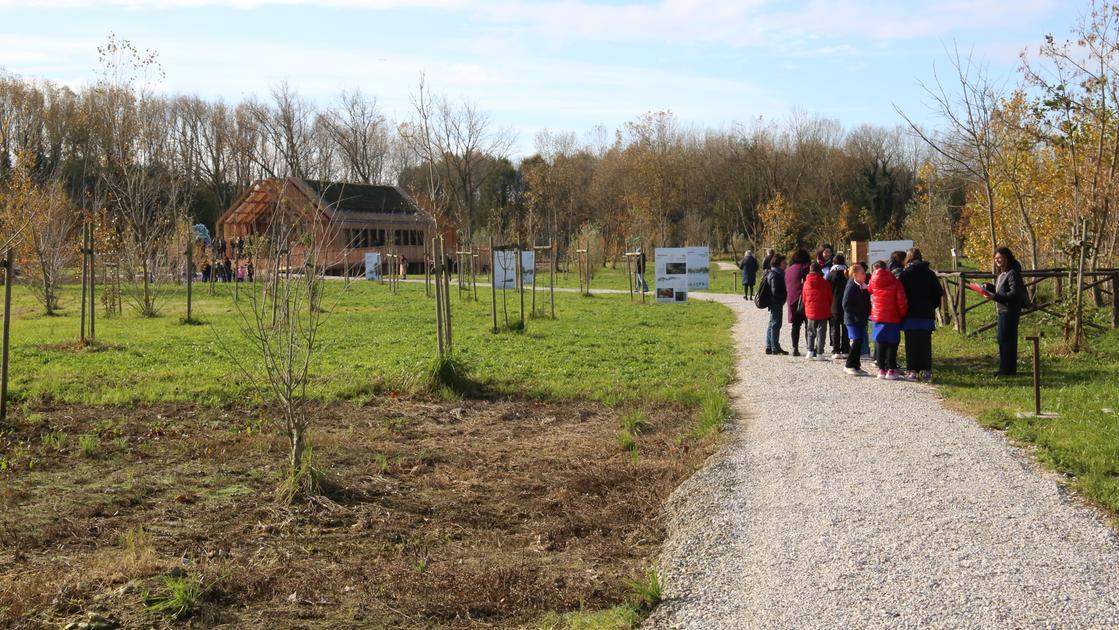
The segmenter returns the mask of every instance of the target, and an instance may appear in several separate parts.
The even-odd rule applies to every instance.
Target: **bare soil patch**
[[[514,627],[530,625],[547,612],[609,607],[625,599],[625,578],[639,578],[655,556],[664,537],[660,507],[672,489],[698,466],[708,449],[686,438],[695,416],[683,407],[649,410],[649,426],[637,440],[640,457],[635,461],[618,447],[619,411],[602,405],[513,400],[444,402],[385,398],[366,408],[341,403],[319,408],[312,437],[317,463],[339,487],[324,500],[287,507],[273,499],[286,451],[285,438],[269,427],[262,409],[219,410],[185,405],[132,408],[47,407],[26,413],[0,443],[0,626],[22,628],[56,627],[95,612],[116,618],[126,627],[161,626],[264,628],[325,627]],[[190,615],[176,622],[147,608],[145,601],[163,592],[166,575],[200,580],[202,594]]]

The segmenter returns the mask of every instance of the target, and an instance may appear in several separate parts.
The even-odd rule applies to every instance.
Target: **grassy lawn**
[[[715,304],[693,303],[684,308],[631,304],[627,296],[556,294],[557,319],[529,319],[526,331],[491,332],[488,291],[479,290],[479,301],[454,303],[455,351],[489,392],[552,399],[580,399],[615,404],[631,401],[698,403],[711,389],[722,389],[732,376],[731,312]],[[78,351],[67,345],[78,337],[77,289],[68,287],[63,297],[64,315],[49,318],[40,314],[37,304],[23,288],[15,290],[11,393],[14,400],[47,400],[94,405],[145,402],[192,402],[218,406],[251,399],[257,394],[229,357],[255,358],[238,331],[238,316],[228,285],[218,285],[214,297],[196,290],[194,313],[205,325],[189,326],[179,323],[185,308],[182,290],[169,298],[161,317],[146,320],[126,311],[121,318],[97,318],[98,347]],[[403,284],[396,296],[380,284],[357,281],[343,294],[339,307],[322,329],[322,359],[315,367],[315,396],[327,401],[352,399],[388,391],[409,391],[435,351],[433,301],[424,297],[423,285]],[[509,319],[516,318],[517,304],[514,292],[508,292]],[[504,325],[503,307],[499,296],[500,325]],[[341,284],[330,284],[329,291],[341,291]]]
[[[238,331],[238,312],[228,284],[196,291],[194,314],[203,325],[183,325],[184,289],[174,289],[158,318],[98,316],[96,346],[78,349],[77,287],[65,288],[62,315],[47,318],[23,286],[14,291],[11,362],[13,423],[0,431],[0,627],[60,627],[100,610],[129,627],[167,626],[177,615],[193,624],[251,628],[358,627],[480,627],[625,628],[635,624],[656,598],[634,596],[633,580],[643,580],[665,535],[660,509],[670,492],[700,464],[715,443],[707,438],[729,415],[724,387],[733,378],[732,312],[718,304],[694,302],[682,307],[633,304],[626,295],[556,294],[557,319],[529,319],[526,330],[491,331],[488,291],[479,290],[479,302],[454,300],[455,350],[484,394],[480,399],[443,399],[426,389],[421,379],[435,352],[433,303],[420,284],[403,284],[396,296],[380,284],[357,281],[346,291],[340,282],[327,285],[340,304],[321,330],[322,357],[314,367],[314,459],[333,483],[320,502],[288,506],[273,498],[288,446],[257,386],[247,382],[231,357],[256,358]],[[511,320],[518,309],[513,292],[507,295]]]
[[[1119,348],[1119,332],[1095,333],[1089,338],[1090,351],[1074,356],[1063,354],[1060,348],[1061,334],[1056,322],[1029,316],[1022,321],[1021,329],[1019,377],[996,379],[993,375],[997,368],[997,348],[992,330],[973,337],[962,337],[949,327],[938,331],[934,339],[935,362],[940,390],[951,403],[977,416],[984,425],[1006,431],[1011,438],[1035,445],[1037,458],[1046,465],[1071,477],[1071,484],[1088,498],[1115,513],[1119,513]],[[1016,418],[1016,412],[1033,410],[1032,372],[1032,346],[1023,337],[1042,332],[1042,411],[1059,412],[1060,418]],[[987,306],[969,313],[969,326],[993,320],[993,309]],[[1103,320],[1103,312],[1093,314],[1098,322]]]

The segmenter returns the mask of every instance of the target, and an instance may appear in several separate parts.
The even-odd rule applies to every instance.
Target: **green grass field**
[[[941,392],[955,405],[977,416],[984,425],[1003,430],[1013,439],[1035,445],[1037,458],[1047,466],[1073,477],[1072,484],[1088,498],[1119,514],[1119,343],[1119,331],[1092,335],[1089,339],[1090,350],[1074,356],[1062,353],[1060,330],[1056,321],[1028,316],[1021,324],[1019,376],[1009,378],[995,378],[997,351],[993,330],[971,337],[963,337],[950,328],[938,330],[934,339],[936,374]],[[1032,345],[1023,338],[1042,332],[1042,411],[1060,413],[1058,418],[1017,418],[1016,412],[1033,412],[1032,367]],[[993,319],[993,309],[988,305],[969,313],[969,328]],[[1103,321],[1103,311],[1092,313],[1096,321]]]
[[[556,293],[557,319],[528,319],[526,331],[491,332],[488,290],[479,290],[479,302],[454,300],[455,353],[466,363],[472,377],[494,393],[553,399],[584,399],[606,403],[674,401],[696,406],[710,390],[721,390],[732,377],[731,313],[720,305],[696,302],[681,308],[634,304],[624,295],[581,296],[570,293]],[[98,347],[77,350],[67,345],[78,337],[77,288],[66,287],[63,316],[45,317],[24,287],[14,290],[10,392],[14,400],[48,400],[85,404],[124,404],[136,402],[200,402],[214,406],[255,399],[258,393],[243,377],[231,357],[255,358],[237,328],[237,311],[228,285],[218,285],[214,297],[196,290],[194,312],[205,324],[192,326],[179,323],[185,311],[185,291],[178,288],[165,304],[162,317],[147,320],[127,311],[119,318],[97,318]],[[408,391],[435,353],[434,301],[424,296],[423,285],[403,284],[395,296],[382,284],[354,282],[322,329],[322,358],[314,368],[314,396],[326,400],[352,399],[386,391]],[[517,318],[516,293],[507,294],[510,321]],[[341,283],[330,283],[328,291],[341,291]],[[504,326],[504,307],[499,300],[500,324]]]

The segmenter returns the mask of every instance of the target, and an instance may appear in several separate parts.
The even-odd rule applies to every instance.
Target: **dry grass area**
[[[0,627],[57,627],[95,612],[114,617],[126,627],[161,626],[264,628],[343,627],[380,628],[533,627],[550,611],[608,608],[625,599],[627,578],[641,577],[664,539],[659,509],[670,491],[703,460],[707,448],[686,437],[694,425],[694,411],[663,406],[653,411],[637,442],[638,459],[619,448],[619,411],[603,405],[512,400],[443,402],[386,398],[369,407],[335,404],[317,409],[313,440],[316,461],[336,486],[323,500],[283,507],[273,499],[286,451],[285,438],[268,428],[262,409],[217,409],[185,405],[130,408],[52,407],[23,411],[16,427],[0,439]],[[170,597],[169,580],[198,586],[193,608],[178,617],[153,605]]]

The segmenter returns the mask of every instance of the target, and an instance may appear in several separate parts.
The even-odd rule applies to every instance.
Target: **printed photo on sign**
[[[381,279],[381,254],[377,252],[367,252],[365,255],[365,276],[367,280],[375,281]]]
[[[498,289],[515,289],[517,285],[516,282],[516,252],[509,250],[498,250],[493,252],[494,286]]]
[[[708,247],[690,247],[686,248],[687,256],[687,265],[688,289],[708,289],[710,285],[710,251]]]
[[[687,261],[687,252],[685,248],[657,248],[654,253],[655,260],[656,296],[655,302],[659,304],[676,303],[686,303],[688,286]]]
[[[522,286],[528,287],[533,284],[535,271],[534,267],[535,259],[535,251],[522,251],[521,254],[522,265],[521,269],[522,275]]]

